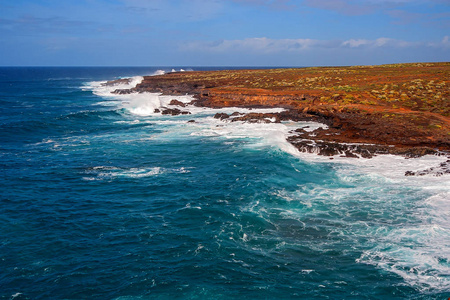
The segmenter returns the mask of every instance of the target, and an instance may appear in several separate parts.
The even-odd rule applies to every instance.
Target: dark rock
[[[333,156],[342,153],[340,147],[339,147],[340,145],[339,144],[331,143],[322,143],[318,149],[319,150],[318,154],[320,155],[327,156]]]
[[[176,109],[174,109],[167,108],[162,111],[163,116],[164,115],[178,115],[183,114],[181,115],[191,114],[190,112],[186,111],[182,111],[178,109],[174,108]]]
[[[359,158],[359,157],[349,150],[348,150],[346,151],[345,152],[345,157],[352,158]]]
[[[359,153],[363,159],[364,158],[369,159],[373,157],[373,155],[366,149],[361,149],[361,151]]]
[[[178,106],[185,107],[186,105],[186,104],[178,100],[174,99],[170,101],[169,105]]]
[[[272,121],[267,119],[275,117],[276,119],[276,114],[253,113],[249,113],[242,116],[236,117],[232,119],[232,122],[241,121],[251,123],[272,123]]]
[[[305,131],[307,130],[304,130],[305,127],[301,128],[295,129],[295,132],[304,134],[309,132]]]
[[[154,112],[155,113],[159,113],[162,112],[158,109],[155,109]]]
[[[105,83],[102,83],[101,86],[114,86],[122,84],[129,84],[131,82],[131,78],[123,78],[125,79],[120,79],[109,81]]]
[[[214,116],[214,118],[219,119],[221,120],[226,119],[230,117],[228,114],[224,113],[216,113]]]
[[[126,94],[130,94],[134,92],[132,89],[117,89],[112,92],[114,94],[118,94],[122,95]]]
[[[376,154],[387,154],[386,147],[382,146],[375,145],[355,144],[343,144],[339,143],[316,140],[305,138],[303,134],[295,136],[290,136],[287,140],[297,148],[300,152],[315,153],[319,155],[328,156],[340,155],[344,157],[354,158],[358,158],[360,156],[364,158],[372,158]]]
[[[446,174],[450,174],[450,160],[448,160],[445,162],[440,163],[438,167],[432,167],[425,170],[419,171],[413,172],[415,171],[407,171],[405,172],[405,176],[423,176],[427,175],[436,176],[442,176]]]

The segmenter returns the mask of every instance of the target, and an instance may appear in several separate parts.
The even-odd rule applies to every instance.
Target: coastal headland
[[[199,106],[217,108],[227,107],[270,108],[277,107],[286,108],[284,112],[273,114],[252,113],[245,115],[235,115],[217,114],[216,118],[254,122],[279,122],[287,120],[298,121],[316,121],[328,125],[328,129],[319,129],[312,131],[299,130],[289,137],[289,141],[301,151],[315,152],[322,155],[333,155],[340,154],[350,157],[370,157],[377,154],[398,154],[410,157],[421,156],[427,154],[450,154],[450,63],[412,63],[372,66],[325,67],[207,71],[176,72],[155,76],[145,76],[142,82],[132,89],[118,89],[113,92],[119,94],[150,92],[168,95],[194,95],[196,100],[191,104]],[[107,83],[112,85],[118,82],[113,82]]]

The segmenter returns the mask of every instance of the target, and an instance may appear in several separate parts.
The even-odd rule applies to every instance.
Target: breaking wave
[[[450,196],[448,181],[433,176],[413,177],[404,177],[405,172],[409,170],[425,169],[431,165],[437,165],[447,159],[445,157],[429,156],[413,159],[389,155],[380,155],[371,159],[355,159],[336,156],[332,159],[307,153],[301,153],[285,139],[297,128],[313,129],[325,125],[311,122],[258,123],[234,122],[213,118],[216,113],[280,112],[284,109],[259,109],[231,108],[215,109],[195,107],[189,104],[193,99],[190,95],[180,96],[166,96],[149,93],[122,95],[111,95],[112,87],[104,87],[101,82],[91,83],[92,91],[106,100],[112,100],[116,106],[124,109],[133,116],[130,120],[125,120],[123,124],[134,124],[138,122],[151,122],[164,130],[155,139],[171,140],[194,139],[221,143],[225,146],[235,146],[241,149],[253,151],[271,151],[285,153],[312,166],[335,170],[337,176],[334,181],[323,185],[299,186],[296,191],[280,190],[273,192],[274,197],[283,199],[296,208],[277,208],[262,205],[259,200],[251,202],[242,210],[256,214],[269,224],[277,224],[271,211],[277,211],[278,217],[301,231],[325,230],[329,236],[342,236],[340,240],[333,241],[327,240],[314,242],[304,241],[305,245],[318,251],[333,251],[329,248],[342,247],[341,242],[346,241],[348,246],[359,253],[354,260],[357,264],[373,266],[383,271],[401,277],[405,284],[422,293],[444,292],[450,289],[450,222],[450,213],[447,201]],[[105,167],[98,167],[88,171],[85,180],[113,180],[124,177],[137,179],[176,172],[185,173],[187,169],[141,168],[126,169]],[[173,98],[187,105],[183,108],[192,114],[185,116],[163,116],[154,110],[169,106]],[[249,244],[253,238],[250,233],[243,233],[239,240]],[[139,83],[142,77],[137,77],[121,88],[128,88]],[[334,226],[319,225],[319,222],[328,222]],[[315,273],[313,269],[305,269],[306,274]],[[204,251],[202,246],[195,251]],[[298,168],[298,172],[306,172]]]

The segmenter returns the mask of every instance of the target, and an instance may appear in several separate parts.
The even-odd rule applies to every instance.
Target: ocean
[[[435,166],[448,158],[433,156],[411,159],[388,155],[368,159],[334,158],[299,152],[285,140],[292,130],[303,127],[311,129],[326,125],[308,122],[256,123],[232,122],[213,118],[217,112],[250,112],[242,108],[211,109],[189,106],[179,108],[192,114],[173,116],[154,113],[155,109],[169,104],[173,98],[188,104],[192,96],[160,96],[156,94],[112,95],[111,90],[135,85],[143,76],[171,72],[172,68],[12,68],[0,68],[0,299],[373,299],[447,299],[450,295],[450,176],[403,176],[406,170],[416,171]],[[126,77],[134,78],[129,84],[113,87],[102,86],[105,81]],[[253,109],[252,112],[281,111],[276,109]]]

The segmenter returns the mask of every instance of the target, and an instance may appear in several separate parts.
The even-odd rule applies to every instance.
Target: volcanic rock
[[[170,101],[169,105],[175,106],[179,106],[184,107],[186,106],[186,104],[178,100],[174,99]]]
[[[181,115],[191,114],[190,112],[186,111],[182,111],[176,108],[172,109],[168,108],[164,108],[164,110],[162,112],[163,115],[174,115],[172,116],[183,114]]]

